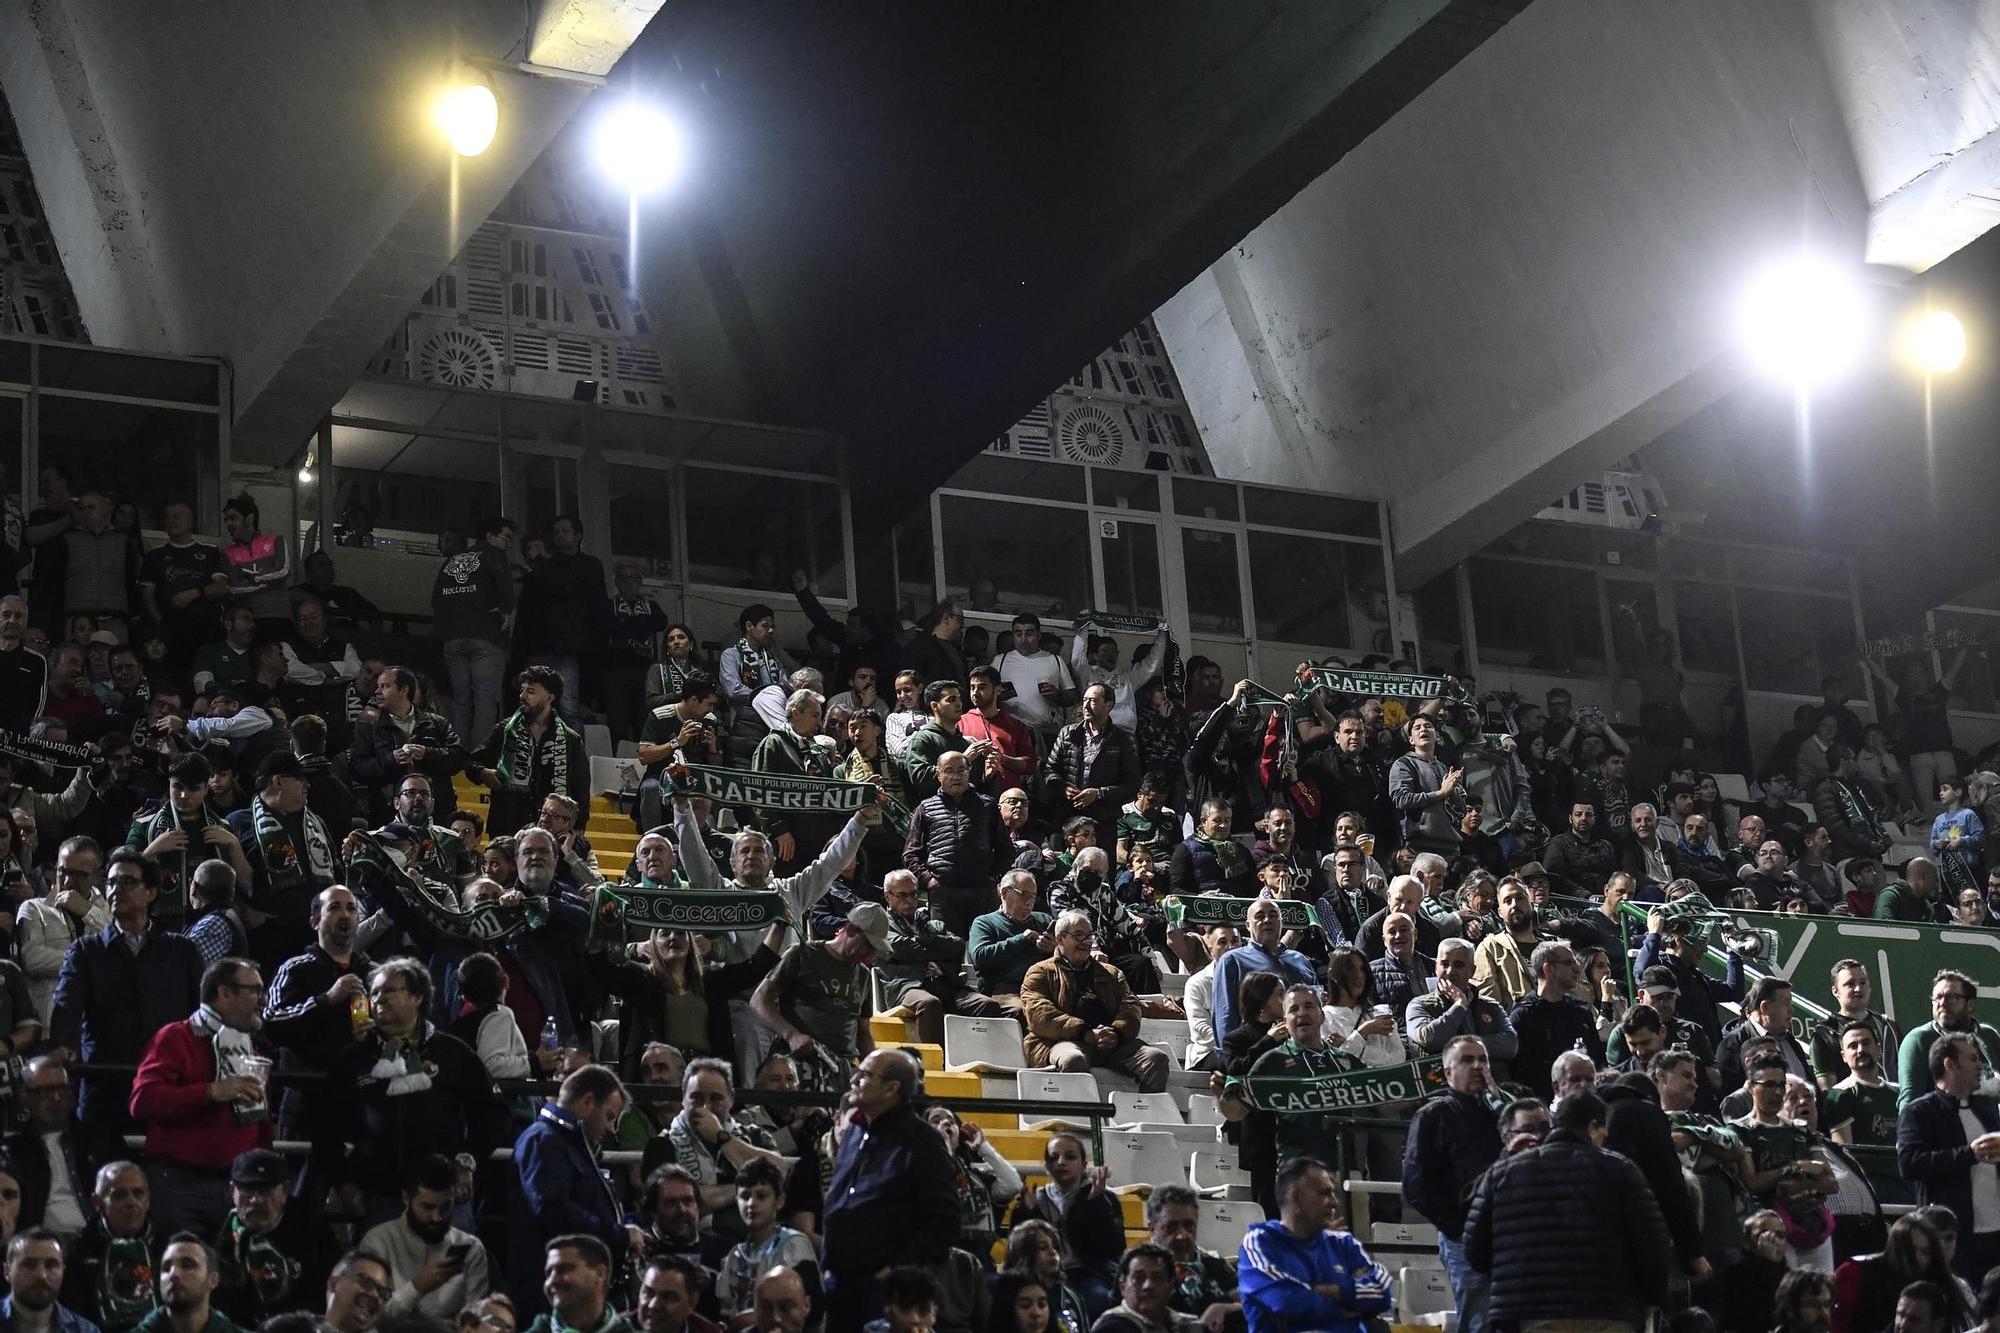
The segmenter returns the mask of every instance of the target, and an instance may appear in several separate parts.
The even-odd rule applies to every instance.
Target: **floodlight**
[[[1802,388],[1837,377],[1858,357],[1867,336],[1869,303],[1857,269],[1803,252],[1770,265],[1755,277],[1742,304],[1740,331],[1749,355],[1768,375]]]
[[[683,157],[683,144],[678,125],[658,106],[628,99],[606,110],[596,126],[594,145],[598,165],[610,178],[635,195],[655,192],[665,187],[679,174]]]
[[[495,138],[498,120],[498,108],[495,93],[483,76],[462,64],[454,68],[452,84],[439,98],[434,108],[434,118],[455,152],[463,157],[474,157],[484,152]]]
[[[1963,362],[1966,352],[1966,334],[1961,321],[1947,310],[1931,310],[1912,320],[1905,333],[1904,351],[1916,366],[1928,374],[1948,373],[1957,369]]]

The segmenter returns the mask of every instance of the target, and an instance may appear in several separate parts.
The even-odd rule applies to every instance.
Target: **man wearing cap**
[[[230,1167],[229,1181],[231,1209],[215,1241],[221,1282],[212,1299],[215,1306],[237,1323],[251,1328],[273,1315],[312,1307],[316,1302],[334,1254],[331,1232],[303,1201],[292,1199],[292,1173],[283,1157],[268,1148],[259,1148],[240,1153]]]
[[[249,807],[230,816],[230,827],[243,846],[253,872],[250,900],[253,956],[272,970],[312,944],[311,904],[320,891],[339,880],[338,846],[322,820],[306,806],[307,785],[301,759],[287,751],[266,755],[256,772],[257,793]]]
[[[1700,1024],[1678,1014],[1682,991],[1674,971],[1664,966],[1656,965],[1644,970],[1639,979],[1637,1003],[1651,1006],[1660,1018],[1664,1036],[1663,1048],[1684,1050],[1696,1060],[1700,1089],[1705,1100],[1711,1100],[1720,1080],[1714,1065],[1713,1047]],[[1622,1026],[1614,1026],[1607,1040],[1607,1061],[1614,1067],[1622,1066],[1633,1055],[1626,1047]]]
[[[757,1018],[786,1041],[798,1066],[802,1089],[835,1091],[844,1086],[856,1061],[874,1049],[867,1018],[870,999],[867,968],[890,951],[889,913],[880,905],[864,901],[851,908],[846,923],[831,941],[808,941],[792,946],[751,994],[750,1007]]]

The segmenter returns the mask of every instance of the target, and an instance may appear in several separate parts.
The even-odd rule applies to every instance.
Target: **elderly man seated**
[[[1028,1028],[1023,1047],[1031,1065],[1081,1072],[1096,1064],[1112,1067],[1133,1076],[1142,1092],[1159,1092],[1166,1087],[1169,1060],[1166,1052],[1139,1040],[1140,1013],[1136,998],[1121,972],[1094,950],[1094,934],[1089,917],[1080,911],[1064,911],[1055,920],[1055,955],[1030,966],[1020,986]]]

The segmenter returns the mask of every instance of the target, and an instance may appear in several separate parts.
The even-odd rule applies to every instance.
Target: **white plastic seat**
[[[1175,1067],[1186,1068],[1186,1054],[1191,1038],[1185,1021],[1170,1019],[1141,1019],[1139,1036],[1141,1041],[1166,1050],[1173,1056]]]
[[[1089,1072],[1060,1072],[1050,1068],[1016,1070],[1016,1098],[1027,1101],[1072,1102],[1099,1103],[1105,1100],[1094,1077]],[[1089,1129],[1087,1118],[1065,1118],[1056,1112],[1043,1116],[1022,1112],[1018,1120],[1022,1130],[1065,1128]]]
[[[638,791],[641,767],[634,761],[626,761],[600,755],[594,755],[589,758],[591,793],[617,797],[634,796]]]
[[[1189,1093],[1186,1115],[1189,1124],[1220,1125],[1224,1123],[1216,1097],[1206,1093]]]
[[[1022,1048],[1023,1029],[1013,1018],[982,1018],[947,1014],[944,1019],[945,1066],[948,1071],[1000,1074],[1010,1074],[1025,1067],[1025,1059]]]
[[[1742,775],[1731,773],[1715,773],[1718,794],[1721,799],[1740,805],[1748,802],[1749,798],[1748,784]]]
[[[1114,1091],[1109,1099],[1114,1108],[1113,1124],[1120,1127],[1144,1123],[1150,1125],[1178,1125],[1186,1123],[1186,1117],[1167,1092],[1149,1093]]]
[[[639,757],[638,742],[630,740],[622,740],[617,742],[614,748],[614,757],[622,759],[635,759]]]
[[[1104,1136],[1104,1164],[1108,1169],[1108,1187],[1115,1193],[1144,1193],[1164,1184],[1186,1184],[1186,1159],[1174,1136],[1170,1133],[1120,1130],[1106,1132]]]
[[[1188,1174],[1190,1187],[1205,1195],[1247,1199],[1252,1185],[1250,1174],[1235,1164],[1233,1150],[1216,1148],[1197,1150],[1190,1154]]]
[[[609,727],[602,724],[589,723],[584,725],[582,729],[585,753],[590,756],[614,757],[614,749]]]
[[[1263,1219],[1262,1207],[1254,1201],[1205,1198],[1200,1201],[1196,1240],[1199,1248],[1227,1257],[1239,1254],[1243,1237],[1252,1225]]]
[[[1189,977],[1187,973],[1175,971],[1163,971],[1160,976],[1162,994],[1177,999],[1184,996]]]
[[[1396,1289],[1398,1317],[1395,1323],[1405,1325],[1427,1322],[1421,1316],[1449,1313],[1455,1309],[1455,1301],[1447,1273],[1441,1266],[1413,1265],[1398,1270]]]

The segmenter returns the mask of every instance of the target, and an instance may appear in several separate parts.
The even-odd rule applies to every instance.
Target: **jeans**
[[[484,743],[498,716],[508,654],[504,647],[482,638],[464,637],[445,640],[443,650],[453,693],[451,720],[462,742],[469,750]]]
[[[1132,1037],[1106,1052],[1069,1042],[1055,1042],[1049,1049],[1049,1065],[1058,1071],[1087,1073],[1094,1063],[1117,1069],[1134,1078],[1140,1092],[1162,1092],[1166,1089],[1169,1062],[1166,1052]]]
[[[1468,1261],[1462,1244],[1440,1234],[1438,1242],[1439,1255],[1447,1272],[1457,1305],[1457,1328],[1463,1333],[1486,1333],[1488,1325],[1487,1312],[1490,1283],[1488,1275],[1477,1270]]]
[[[580,730],[584,724],[582,704],[579,659],[574,656],[559,656],[547,654],[530,655],[530,664],[546,666],[557,671],[563,682],[562,696],[557,705],[557,710],[562,719],[573,728]]]

